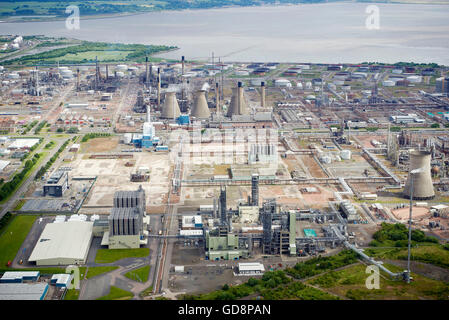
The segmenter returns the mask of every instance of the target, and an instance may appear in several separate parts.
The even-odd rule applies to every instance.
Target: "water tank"
[[[382,85],[386,87],[391,87],[395,86],[395,82],[391,80],[386,80],[382,82]]]
[[[340,155],[343,160],[347,160],[351,159],[351,151],[349,150],[342,150],[340,153]]]

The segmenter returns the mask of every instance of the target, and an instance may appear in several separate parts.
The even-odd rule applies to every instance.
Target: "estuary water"
[[[449,65],[449,5],[385,4],[375,4],[379,9],[379,29],[367,29],[365,22],[369,14],[365,12],[368,4],[344,2],[338,3],[310,4],[286,6],[274,6],[155,12],[136,15],[99,19],[80,20],[80,30],[68,30],[64,21],[15,23],[0,23],[0,34],[8,34],[62,36],[94,41],[171,45],[176,45],[181,49],[163,54],[163,57],[179,59],[183,55],[189,60],[210,58],[212,52],[223,61],[297,62],[334,63],[373,61],[391,63],[400,61],[431,62]]]

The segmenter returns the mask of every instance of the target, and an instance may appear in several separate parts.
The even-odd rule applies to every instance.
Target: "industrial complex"
[[[133,299],[149,299],[164,296],[175,299],[183,294],[202,293],[219,289],[225,284],[238,285],[247,279],[320,256],[331,256],[345,250],[356,252],[361,261],[378,266],[395,281],[410,280],[410,269],[391,270],[365,250],[384,223],[409,225],[444,244],[449,240],[449,105],[448,68],[378,64],[297,64],[224,62],[213,58],[206,62],[190,61],[182,56],[179,62],[147,62],[124,65],[95,62],[90,64],[0,68],[0,132],[1,217],[9,213],[34,219],[13,257],[6,259],[8,271],[0,277],[0,299],[61,299],[67,294],[74,274],[63,270],[68,267],[81,269],[81,286],[78,290],[79,299],[96,299],[107,295],[112,285],[130,292]],[[142,281],[124,275],[149,266]],[[44,275],[32,269],[60,268],[61,272]],[[91,276],[98,267],[111,268],[103,274]]]

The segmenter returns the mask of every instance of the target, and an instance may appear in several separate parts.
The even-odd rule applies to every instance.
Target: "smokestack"
[[[160,68],[158,68],[158,72],[157,85],[157,104],[159,108],[160,106],[160,95],[161,87],[161,83]]]
[[[108,64],[106,64],[106,82],[108,80],[109,76],[108,68]]]
[[[265,82],[261,82],[261,106],[264,107],[265,107]]]
[[[77,91],[80,91],[80,70],[78,67],[77,72]]]
[[[219,89],[219,85],[217,81],[216,83],[215,91],[216,97],[216,113],[219,114],[220,112],[220,104]]]
[[[207,100],[205,95],[206,91],[202,90],[198,90],[196,94],[191,112],[191,116],[193,117],[200,118],[206,118],[206,119],[210,117],[210,112],[208,106]]]
[[[431,152],[415,150],[410,150],[410,158],[409,173],[404,189],[403,194],[408,198],[410,197],[411,189],[411,183],[413,178],[413,198],[417,200],[423,200],[432,199],[435,195],[435,194],[431,177]],[[410,172],[416,169],[421,169],[422,171],[418,173],[412,174]]]
[[[145,62],[146,69],[145,76],[145,83],[147,88],[148,88],[149,80],[149,76],[148,61],[148,57],[146,57]]]
[[[184,75],[184,72],[185,68],[184,70],[185,66],[185,58],[186,57],[182,56],[182,75]]]
[[[161,118],[170,119],[174,119],[179,117],[180,115],[180,110],[179,105],[176,98],[176,92],[166,92],[165,97],[164,105],[161,114]]]
[[[237,98],[238,114],[242,114],[242,109],[243,93],[242,82],[239,81],[238,84]]]

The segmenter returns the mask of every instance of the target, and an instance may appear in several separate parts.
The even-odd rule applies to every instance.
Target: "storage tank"
[[[121,71],[123,72],[128,70],[128,66],[123,64],[119,65],[117,65],[116,68],[117,71]]]
[[[249,75],[249,71],[248,70],[240,69],[241,70],[236,70],[234,73],[235,75],[240,76],[247,76]]]
[[[413,199],[420,200],[432,199],[435,195],[431,175],[431,152],[426,151],[414,150],[410,150],[410,158],[409,173],[404,189],[403,194],[408,198],[410,197],[411,187],[411,182],[413,178]],[[422,172],[411,174],[410,173],[411,170],[422,169]]]
[[[275,87],[287,87],[289,84],[291,87],[291,82],[289,80],[283,79],[276,79],[274,83]]]
[[[351,151],[349,150],[342,150],[340,153],[341,158],[344,160],[350,160],[351,158]]]

